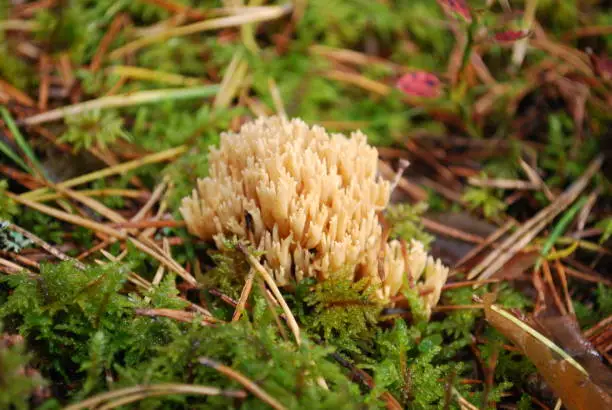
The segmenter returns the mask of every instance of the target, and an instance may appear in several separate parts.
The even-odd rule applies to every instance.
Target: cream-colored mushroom
[[[364,133],[355,132],[348,138],[341,134],[329,134],[320,126],[310,127],[299,119],[288,120],[277,117],[259,119],[242,126],[240,132],[222,134],[219,148],[211,148],[209,176],[199,180],[191,196],[183,199],[181,212],[191,233],[201,238],[214,241],[221,248],[225,239],[235,236],[249,240],[264,253],[265,264],[280,287],[312,276],[323,281],[331,272],[341,269],[352,272],[354,280],[366,277],[379,286],[378,296],[385,299],[397,294],[405,284],[407,275],[412,275],[412,282],[430,288],[424,299],[428,308],[438,303],[441,287],[446,281],[448,269],[427,256],[420,242],[412,241],[404,251],[398,241],[383,243],[382,227],[377,216],[388,204],[391,184],[377,176],[378,152],[368,145]]]

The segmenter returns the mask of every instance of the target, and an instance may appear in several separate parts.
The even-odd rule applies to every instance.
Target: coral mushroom
[[[191,196],[183,199],[181,211],[191,233],[207,240],[213,239],[221,249],[225,239],[236,237],[247,240],[264,252],[264,264],[272,273],[278,286],[286,286],[310,276],[324,281],[332,271],[348,270],[356,280],[366,277],[379,287],[377,294],[382,300],[396,295],[405,283],[427,288],[424,298],[427,309],[436,304],[449,270],[427,255],[421,243],[416,240],[404,247],[399,241],[385,241],[378,215],[388,204],[391,189],[390,183],[377,176],[378,153],[376,149],[368,145],[364,133],[354,132],[349,139],[341,134],[329,134],[320,126],[310,127],[302,121],[271,117],[244,124],[239,133],[226,133],[221,136],[220,146],[211,150],[209,157],[210,167],[209,176],[199,180]]]

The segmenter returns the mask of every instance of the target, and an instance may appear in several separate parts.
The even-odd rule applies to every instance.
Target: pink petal
[[[396,82],[396,87],[404,93],[408,95],[429,98],[434,98],[439,96],[441,91],[441,82],[434,74],[423,71],[414,71],[404,75]]]

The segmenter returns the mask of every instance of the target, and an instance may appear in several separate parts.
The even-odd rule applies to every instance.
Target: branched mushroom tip
[[[368,144],[365,134],[357,131],[348,138],[340,133],[329,134],[320,126],[310,127],[299,119],[287,120],[279,117],[259,118],[242,126],[239,133],[222,133],[220,146],[211,150],[209,157],[210,168],[209,176],[199,180],[191,196],[184,198],[180,209],[190,232],[204,239],[212,240],[222,249],[225,239],[235,237],[248,241],[264,253],[264,266],[269,269],[278,285],[284,286],[307,277],[323,280],[332,272],[349,267],[355,281],[366,276],[380,286],[378,297],[388,298],[399,293],[404,285],[406,275],[410,275],[411,282],[429,289],[424,298],[429,309],[437,303],[449,269],[427,255],[420,242],[412,241],[404,252],[399,241],[385,243],[377,212],[384,210],[389,200],[391,185],[377,175],[378,152]]]

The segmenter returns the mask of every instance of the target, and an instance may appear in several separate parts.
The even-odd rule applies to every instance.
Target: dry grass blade
[[[281,306],[286,316],[287,322],[294,335],[297,344],[300,345],[301,343],[300,330],[296,320],[281,293],[273,278],[266,270],[257,259],[253,257],[243,245],[239,244],[239,248],[243,252],[252,268],[254,268],[263,278],[272,291],[275,297]]]
[[[142,38],[132,42],[112,52],[109,56],[114,60],[148,45],[163,41],[169,38],[188,35],[206,31],[239,26],[247,24],[277,19],[287,14],[292,10],[292,6],[289,4],[282,6],[277,6],[261,7],[251,12],[243,12],[232,16],[212,19],[176,28],[172,28],[151,36]]]
[[[545,226],[574,201],[585,188],[592,177],[599,169],[603,162],[603,157],[600,156],[593,160],[583,175],[552,203],[526,222],[513,234],[508,237],[497,249],[492,252],[477,266],[468,274],[468,279],[472,279],[478,276],[481,280],[489,278],[524,247],[532,241]]]
[[[110,176],[126,173],[142,166],[154,163],[166,161],[174,158],[182,154],[187,150],[187,146],[181,146],[153,154],[134,160],[87,174],[65,181],[55,185],[56,188],[67,188],[86,183]],[[49,193],[49,188],[42,188],[22,194],[19,196],[26,199],[37,200],[41,196]]]
[[[119,239],[126,239],[128,235],[123,232],[117,230],[106,225],[75,215],[47,206],[13,194],[7,193],[8,196],[15,201],[23,205],[48,215],[72,224],[84,227],[103,234]]]
[[[186,323],[192,323],[196,317],[196,314],[180,310],[160,308],[161,309],[136,309],[135,313],[139,315],[154,317],[165,317],[169,318]],[[210,325],[212,321],[209,321],[206,317],[201,320],[201,325]]]
[[[142,242],[133,238],[129,238],[130,242],[137,248],[157,260],[170,270],[173,271],[186,281],[192,285],[196,286],[197,282],[194,277],[175,261],[164,254],[163,252],[161,253],[154,249],[148,246]]]
[[[79,190],[78,193],[85,196],[92,197],[121,197],[137,199],[137,198],[141,198],[145,195],[142,191],[130,189],[105,188],[103,189],[95,189]],[[46,202],[59,199],[65,196],[60,193],[50,193],[37,197],[37,202]]]
[[[147,385],[140,385],[111,391],[100,394],[75,404],[65,407],[64,410],[75,410],[99,408],[99,406],[111,400],[124,398],[130,396],[143,394],[142,399],[151,395],[187,394],[198,395],[222,395],[239,398],[246,398],[244,391],[227,391],[214,387],[184,384],[166,383]]]
[[[256,272],[252,270],[248,275],[244,286],[242,290],[232,318],[232,322],[239,320],[244,310],[247,301],[250,294],[254,278],[255,273]]]
[[[242,56],[242,52],[236,52],[233,57],[225,73],[219,88],[219,92],[217,93],[213,102],[214,109],[227,108],[237,93],[247,73],[248,65],[247,61]]]
[[[484,187],[490,187],[504,189],[531,190],[536,190],[540,188],[540,186],[534,183],[521,180],[505,179],[485,179],[474,177],[468,178],[468,183],[475,186]]]
[[[203,81],[198,78],[187,77],[182,75],[166,72],[162,72],[145,68],[134,66],[123,66],[114,66],[108,70],[109,72],[125,78],[130,78],[138,80],[151,81],[179,86],[197,86],[202,85]]]
[[[207,85],[199,87],[189,88],[151,90],[134,92],[129,94],[108,96],[44,112],[24,119],[21,123],[27,125],[33,125],[58,120],[68,116],[75,116],[90,111],[101,109],[131,106],[162,101],[211,97],[217,93],[219,89],[219,85]]]
[[[212,368],[218,371],[222,374],[236,381],[242,385],[253,394],[276,410],[282,410],[287,409],[273,397],[263,390],[255,383],[240,373],[224,365],[206,357],[200,357],[198,360],[201,364]]]
[[[459,267],[472,258],[478,254],[484,249],[496,241],[512,228],[515,224],[513,220],[510,220],[490,235],[481,243],[473,248],[466,254],[455,264],[455,268]]]

